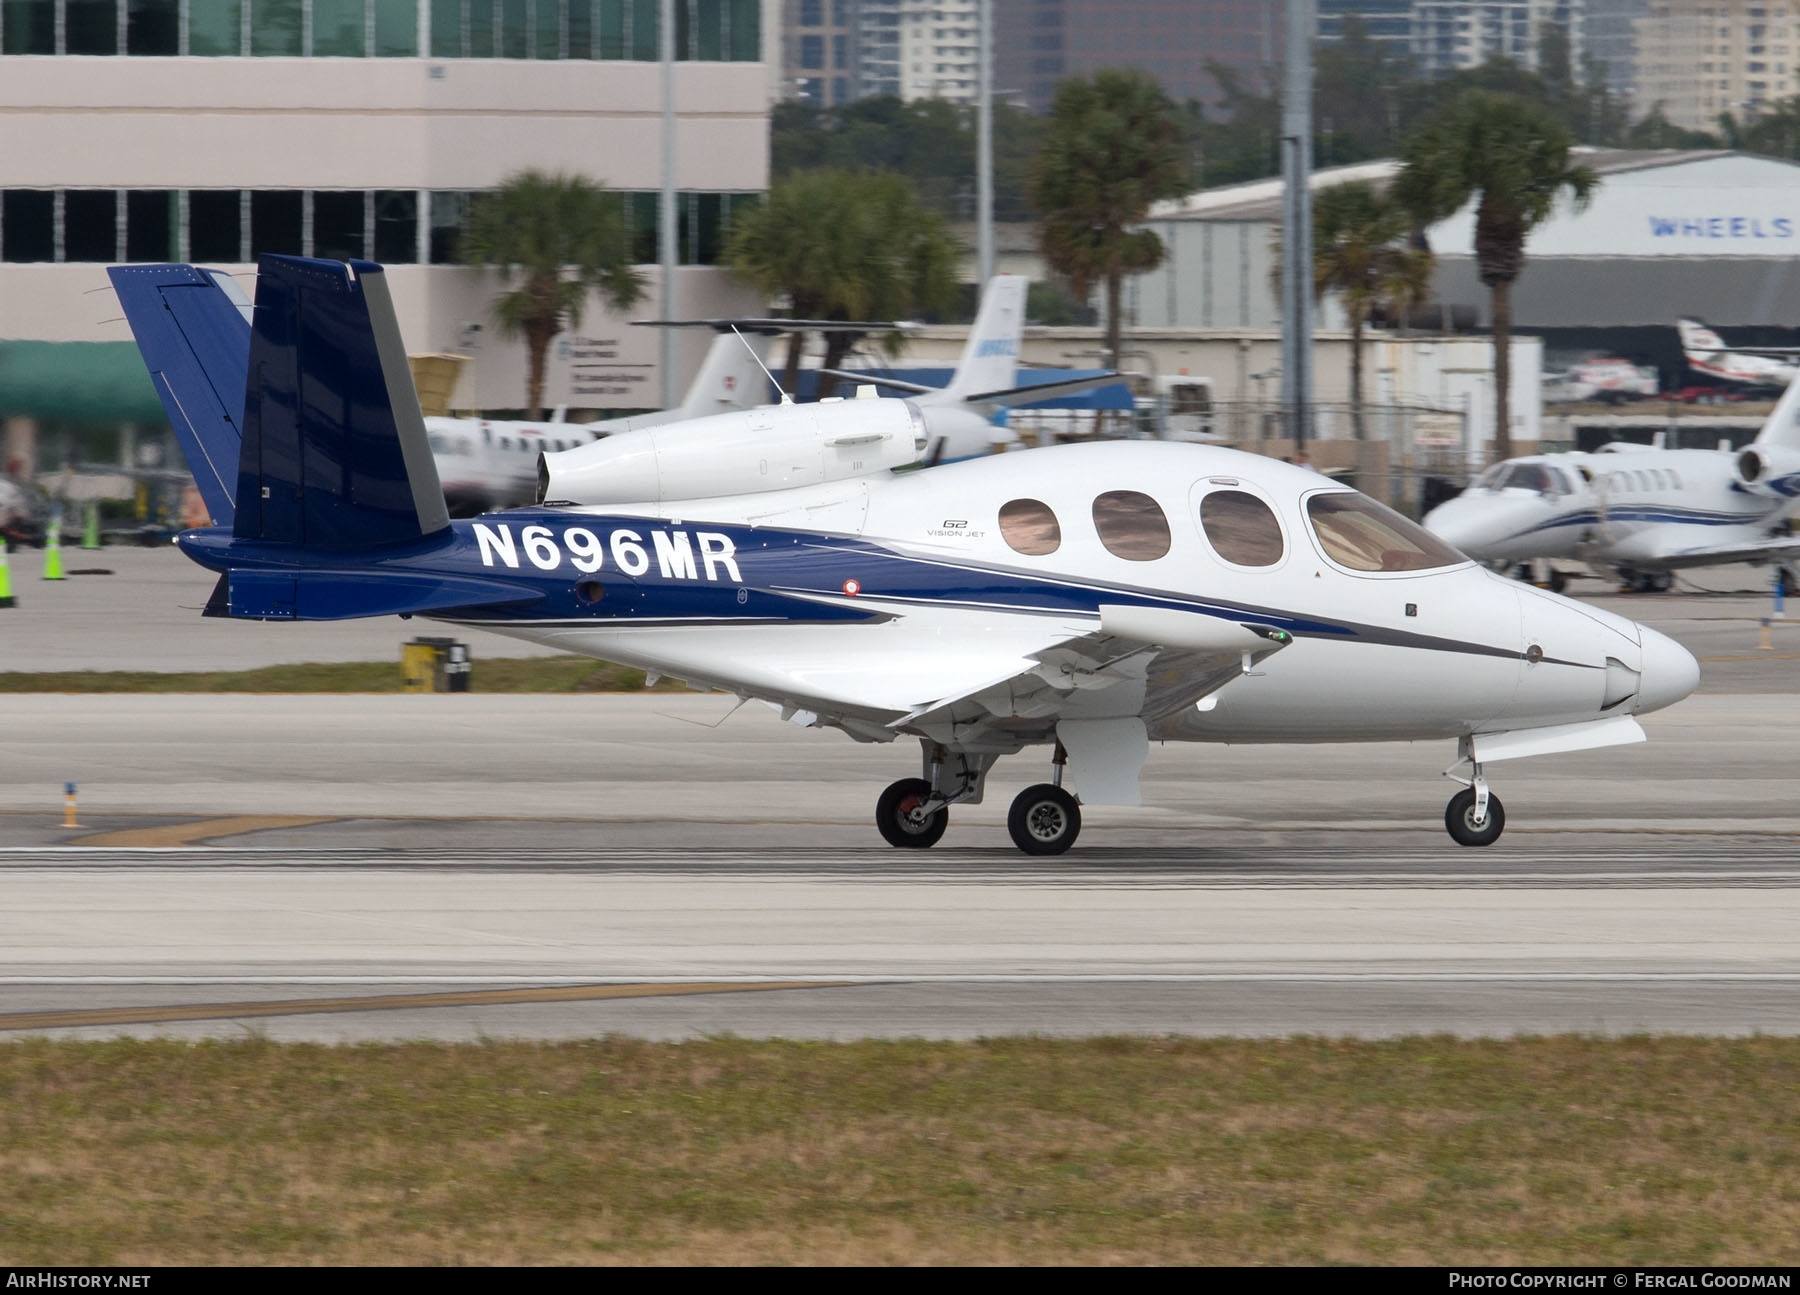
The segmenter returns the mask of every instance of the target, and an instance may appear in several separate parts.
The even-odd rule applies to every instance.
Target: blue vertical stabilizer
[[[234,535],[318,550],[350,550],[418,540],[448,529],[449,521],[384,273],[377,264],[265,255],[259,265],[238,481]]]
[[[251,329],[242,298],[226,275],[187,264],[111,266],[108,272],[161,401],[170,420],[204,502],[215,524],[233,523]]]

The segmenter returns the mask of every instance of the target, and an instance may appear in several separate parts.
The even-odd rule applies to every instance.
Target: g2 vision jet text
[[[1492,761],[1641,740],[1637,715],[1680,701],[1699,679],[1693,656],[1654,630],[1490,574],[1403,517],[1306,469],[1211,446],[1132,441],[1052,447],[905,472],[929,437],[920,411],[900,399],[809,406],[811,449],[790,438],[778,454],[746,432],[731,443],[663,428],[639,461],[608,465],[608,502],[540,505],[452,522],[439,491],[384,274],[377,264],[263,257],[238,447],[209,419],[196,420],[183,444],[219,525],[182,534],[182,551],[220,574],[208,614],[261,620],[423,615],[639,666],[770,703],[789,721],[875,743],[917,740],[921,775],[897,780],[876,801],[876,827],[893,846],[927,848],[943,836],[953,805],[978,802],[995,761],[1033,747],[1050,775],[1013,801],[1008,831],[1026,853],[1059,854],[1077,840],[1083,804],[1134,804],[1150,741],[1315,742],[1443,738],[1459,748],[1445,825],[1466,846],[1493,843],[1506,818],[1485,774]],[[113,278],[150,367],[185,392],[209,336],[192,266],[115,268]],[[561,472],[548,471],[547,498],[561,497]]]
[[[1521,457],[1491,466],[1461,495],[1438,506],[1423,519],[1426,528],[1477,560],[1500,566],[1566,558],[1613,570],[1631,588],[1645,592],[1669,588],[1675,570],[1733,563],[1788,565],[1800,560],[1800,537],[1789,535],[1786,522],[1800,495],[1800,382],[1786,390],[1752,444],[1741,450],[1663,450],[1616,444],[1594,453],[1575,452]]]

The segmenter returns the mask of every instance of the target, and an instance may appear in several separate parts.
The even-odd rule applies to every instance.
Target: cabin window
[[[1205,495],[1200,502],[1200,516],[1203,530],[1211,546],[1223,560],[1241,566],[1264,567],[1278,564],[1285,555],[1285,545],[1281,529],[1274,513],[1265,502],[1256,496],[1240,490],[1215,490]]]
[[[1420,526],[1371,499],[1353,491],[1315,493],[1307,499],[1307,512],[1321,548],[1332,561],[1355,572],[1397,572],[1426,570],[1459,564],[1468,561],[1461,553]]]
[[[1166,555],[1171,547],[1171,532],[1165,515],[1155,500],[1142,492],[1120,490],[1103,493],[1095,499],[1092,509],[1094,525],[1103,545],[1113,555],[1130,561],[1151,561]]]
[[[1668,473],[1673,490],[1678,490],[1682,489],[1681,481],[1677,473],[1671,469]]]
[[[1024,555],[1039,556],[1054,553],[1060,547],[1060,526],[1054,511],[1046,504],[1036,499],[1015,499],[1002,506],[999,512],[999,524],[1003,538],[1012,549]]]

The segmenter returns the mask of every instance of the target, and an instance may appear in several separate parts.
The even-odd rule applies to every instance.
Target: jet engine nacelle
[[[909,400],[861,398],[756,408],[621,433],[574,449],[540,456],[539,502],[597,505],[708,498],[788,489],[853,477],[916,463],[928,444],[924,422]]]
[[[1739,482],[1747,491],[1764,496],[1791,498],[1800,493],[1800,448],[1753,444],[1739,454],[1734,465]]]

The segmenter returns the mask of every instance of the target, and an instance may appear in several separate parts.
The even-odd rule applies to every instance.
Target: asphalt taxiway
[[[1800,805],[1792,793],[1800,703],[1800,633],[1782,621],[1758,647],[1766,596],[1728,583],[1703,594],[1599,599],[1684,641],[1703,659],[1702,693],[1645,721],[1648,744],[1503,764],[1489,770],[1509,812],[1508,834],[1490,850],[1459,850],[1441,828],[1450,744],[1153,748],[1142,809],[1092,809],[1074,853],[1032,861],[1010,849],[1003,820],[1012,793],[1043,775],[1028,755],[1001,762],[985,805],[955,808],[944,844],[916,855],[880,846],[870,819],[880,787],[917,769],[914,745],[861,746],[717,696],[298,696],[0,695],[0,1039],[54,1033],[326,1039],[752,1035],[965,1037],[1006,1033],[1505,1034],[1567,1030],[1800,1033]],[[102,668],[182,661],[186,629],[342,631],[132,618],[138,595],[117,584],[119,621],[78,620],[65,656]],[[55,633],[0,619],[4,668],[49,668]],[[384,622],[385,648],[345,649],[340,659],[392,657],[413,628]],[[78,783],[78,827],[64,827],[63,783]]]

